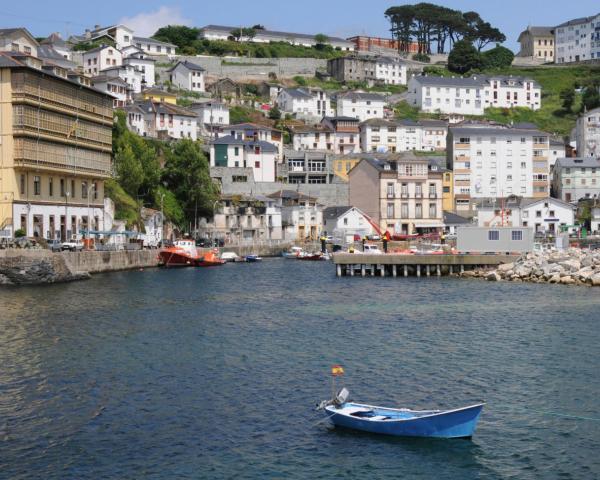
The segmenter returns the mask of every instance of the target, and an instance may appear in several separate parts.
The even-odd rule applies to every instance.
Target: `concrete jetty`
[[[380,276],[405,277],[409,276],[426,277],[458,274],[468,270],[473,270],[494,267],[501,264],[514,262],[520,255],[496,254],[492,255],[478,254],[422,254],[414,255],[392,254],[367,254],[335,253],[333,257],[337,276]]]

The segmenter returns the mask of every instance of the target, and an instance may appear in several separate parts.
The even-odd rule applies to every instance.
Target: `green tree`
[[[460,40],[454,44],[454,46],[448,57],[448,69],[453,72],[461,74],[465,74],[474,69],[480,68],[482,64],[482,59],[480,54],[470,41],[466,40]]]
[[[180,48],[189,47],[193,47],[194,42],[197,40],[199,32],[198,28],[189,27],[182,25],[167,25],[169,26],[159,28],[155,33],[152,38],[162,41],[174,44]]]
[[[115,163],[118,181],[128,195],[134,198],[138,195],[139,189],[143,182],[144,178],[142,166],[137,158],[136,158],[130,145],[126,145],[118,150],[115,156]]]
[[[594,109],[600,106],[600,86],[597,84],[592,84],[584,89],[582,96],[582,110],[589,110]]]
[[[325,44],[329,43],[329,38],[327,35],[320,33],[318,35],[317,33],[314,37],[316,44]]]
[[[173,192],[167,189],[163,186],[159,186],[154,193],[154,204],[157,209],[163,208],[162,209],[166,219],[179,227],[184,227],[186,219],[185,213],[180,203]]]
[[[167,189],[171,191],[183,208],[187,220],[193,222],[196,216],[212,216],[214,202],[218,197],[218,190],[210,177],[208,160],[202,151],[199,143],[184,139],[176,143],[171,149],[166,152],[166,161],[162,178]]]
[[[494,48],[486,51],[481,54],[483,68],[487,69],[491,69],[496,68],[498,69],[510,67],[514,59],[514,53],[507,48],[498,45]]]
[[[277,106],[273,106],[269,111],[269,115],[268,113],[269,118],[273,120],[277,120],[281,119],[281,112]]]
[[[562,108],[567,112],[571,114],[575,99],[575,93],[573,88],[566,88],[560,92],[559,97],[562,103]]]

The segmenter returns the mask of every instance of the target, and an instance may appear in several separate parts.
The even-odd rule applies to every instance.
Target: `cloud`
[[[162,6],[157,10],[149,12],[143,12],[130,17],[123,17],[118,22],[127,26],[133,30],[136,36],[147,37],[152,35],[161,27],[169,25],[190,25],[192,21],[183,17],[178,7]]]

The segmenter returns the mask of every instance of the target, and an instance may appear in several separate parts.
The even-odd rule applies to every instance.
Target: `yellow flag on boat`
[[[333,365],[331,369],[331,372],[333,376],[339,376],[344,374],[344,371],[342,366],[340,365]]]

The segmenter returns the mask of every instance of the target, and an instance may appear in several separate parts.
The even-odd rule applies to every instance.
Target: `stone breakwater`
[[[90,278],[90,274],[85,271],[78,271],[69,263],[63,255],[42,250],[5,250],[0,252],[0,285],[27,285],[46,284],[81,280]]]
[[[574,285],[600,286],[600,251],[595,251],[576,249],[571,249],[564,251],[556,251],[529,253],[521,256],[515,262],[503,264],[493,269],[481,269],[462,272],[459,276],[467,278],[481,278],[491,281],[505,281],[543,283]]]

